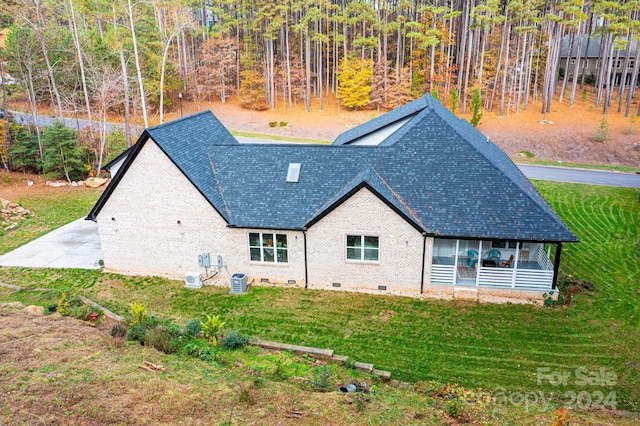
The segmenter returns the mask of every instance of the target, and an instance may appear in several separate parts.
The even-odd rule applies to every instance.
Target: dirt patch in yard
[[[578,99],[571,108],[568,101],[561,102],[553,101],[550,113],[542,114],[539,101],[516,114],[513,107],[500,118],[497,106],[492,113],[485,111],[478,129],[486,135],[512,158],[518,158],[521,151],[528,151],[533,154],[535,159],[559,162],[572,162],[640,167],[640,146],[635,146],[640,140],[640,118],[624,118],[623,113],[617,113],[617,100],[606,117],[608,133],[605,142],[596,142],[594,138],[603,118],[602,109],[597,110],[593,107],[595,99],[593,93],[588,93],[586,100]],[[340,133],[374,118],[386,111],[367,110],[353,111],[340,108],[335,98],[331,98],[328,104],[324,104],[321,111],[317,101],[312,104],[311,112],[307,113],[301,103],[291,107],[279,104],[275,110],[251,111],[241,108],[235,98],[229,98],[226,103],[215,102],[183,103],[183,111],[185,115],[209,109],[215,114],[226,127],[232,130],[270,135],[285,136],[333,141]],[[181,113],[177,110],[167,114],[167,120],[179,118]],[[459,109],[456,115],[467,120],[471,120],[471,114],[462,115]],[[631,115],[637,114],[637,102],[632,105]],[[269,123],[277,123],[273,128]]]

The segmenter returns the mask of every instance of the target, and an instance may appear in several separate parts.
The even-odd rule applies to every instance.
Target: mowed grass
[[[31,211],[35,216],[25,219],[17,229],[0,235],[0,256],[28,242],[72,221],[86,216],[101,194],[102,189],[76,188],[58,188],[45,191],[34,188],[32,192],[26,191],[23,195],[10,200]]]
[[[149,277],[128,277],[91,271],[0,268],[0,280],[18,285],[61,288],[85,295],[123,314],[134,300],[146,306],[151,312],[184,321],[210,312],[222,315],[228,326],[263,339],[332,349],[360,361],[374,363],[378,368],[392,371],[394,378],[411,381],[434,379],[497,391],[528,392],[567,401],[580,392],[596,400],[599,391],[606,396],[614,392],[618,407],[637,411],[640,400],[640,334],[638,330],[640,311],[640,212],[637,190],[584,185],[536,182],[537,188],[583,242],[564,246],[561,269],[580,278],[594,280],[597,292],[574,297],[575,304],[570,307],[551,309],[533,306],[464,303],[312,290],[258,287],[243,295],[229,295],[227,289],[208,287],[195,291],[182,289],[183,282]],[[604,372],[615,374],[615,383],[608,385],[581,385],[576,376],[576,368],[584,368],[592,377]],[[538,368],[569,375],[566,386],[555,386],[547,380],[538,381]]]

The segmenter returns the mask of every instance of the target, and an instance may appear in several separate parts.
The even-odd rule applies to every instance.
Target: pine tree
[[[83,155],[86,154],[86,150],[79,146],[76,133],[73,129],[68,128],[61,122],[55,122],[53,126],[49,127],[45,132],[43,137],[45,148],[43,161],[44,171],[53,174],[57,177],[64,176],[69,183],[74,179],[80,179],[85,175],[86,171],[83,160]]]
[[[457,108],[458,104],[459,96],[457,89],[458,88],[454,88],[451,93],[450,102],[450,108],[452,112],[455,112]]]
[[[472,114],[473,114],[470,123],[472,126],[476,127],[479,125],[483,115],[481,111],[482,104],[481,93],[479,88],[475,88],[471,104]]]

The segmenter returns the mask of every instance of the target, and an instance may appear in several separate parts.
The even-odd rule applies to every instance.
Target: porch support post
[[[562,248],[562,243],[558,243],[556,246],[556,250],[554,262],[554,272],[552,285],[552,289],[556,289],[557,287],[557,282],[558,274],[560,263]]]
[[[424,231],[423,234],[423,243],[422,260],[421,277],[420,290],[420,294],[423,294],[424,290],[425,267],[426,258],[425,260],[426,252],[426,241],[427,235]]]
[[[520,242],[516,242],[515,259],[514,257],[513,268],[512,285],[510,287],[515,288],[517,273],[518,265],[520,254],[520,250],[521,244]]]
[[[460,240],[456,239],[455,251],[454,260],[454,270],[453,285],[455,286],[457,283],[457,274],[459,255],[459,244]]]
[[[482,265],[482,240],[479,240],[479,247],[478,252],[479,250],[478,257],[478,261],[476,264],[476,286],[480,285],[479,284],[480,269]]]

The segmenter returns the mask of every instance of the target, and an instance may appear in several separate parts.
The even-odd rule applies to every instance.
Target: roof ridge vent
[[[289,163],[287,175],[286,180],[287,183],[298,183],[301,169],[301,163]]]

